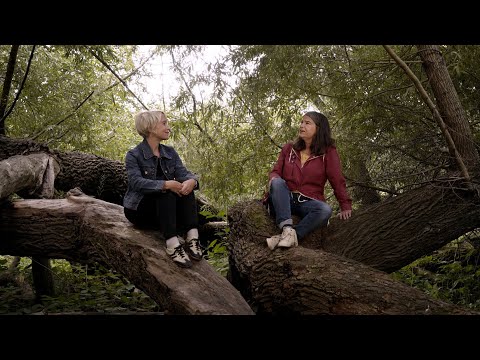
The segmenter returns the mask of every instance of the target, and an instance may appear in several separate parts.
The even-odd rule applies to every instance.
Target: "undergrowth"
[[[401,281],[410,286],[420,289],[434,298],[478,311],[480,311],[480,237],[474,231],[450,243],[429,255],[421,258],[408,265],[396,272],[392,273],[394,278]]]
[[[87,265],[72,263],[66,260],[50,259],[55,296],[43,296],[39,299],[35,298],[31,266],[32,258],[22,257],[19,264],[12,270],[11,265],[14,260],[14,256],[0,256],[0,314],[21,314],[84,313],[162,313],[162,309],[147,295],[131,283],[122,275],[99,264]],[[205,258],[219,274],[226,277],[228,269],[228,260],[226,248],[226,239],[229,231],[228,227],[214,233],[215,237],[204,252]]]

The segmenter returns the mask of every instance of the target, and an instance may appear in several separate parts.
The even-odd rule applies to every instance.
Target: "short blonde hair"
[[[155,127],[158,122],[160,122],[165,115],[162,111],[153,110],[151,111],[141,111],[135,115],[135,126],[138,133],[144,138],[146,138],[154,127]]]

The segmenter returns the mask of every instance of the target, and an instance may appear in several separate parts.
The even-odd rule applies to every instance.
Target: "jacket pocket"
[[[141,167],[142,175],[145,178],[154,180],[155,178],[155,169],[156,168],[147,166],[143,166]]]

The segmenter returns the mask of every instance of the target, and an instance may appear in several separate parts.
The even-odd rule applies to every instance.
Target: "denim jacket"
[[[161,144],[159,146],[161,162],[157,161],[158,158],[154,155],[145,138],[143,141],[134,148],[128,151],[125,159],[128,182],[127,190],[123,200],[123,206],[129,209],[136,210],[144,195],[163,191],[165,180],[157,180],[156,177],[158,163],[164,164],[163,171],[168,180],[175,180],[179,182],[183,182],[189,179],[194,179],[198,182],[194,189],[199,189],[198,177],[186,169],[181,160],[177,152],[172,147]]]

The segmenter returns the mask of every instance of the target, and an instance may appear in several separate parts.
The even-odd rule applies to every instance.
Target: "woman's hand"
[[[166,182],[165,180],[164,190],[169,190],[175,193],[180,196],[182,195],[181,193],[182,187],[183,189],[183,184],[175,180],[167,180]]]
[[[342,211],[336,216],[343,220],[345,220],[351,217],[351,214],[352,210],[344,210]]]
[[[193,190],[196,186],[197,183],[195,179],[188,179],[181,184],[182,186],[182,187],[179,192],[180,195],[189,195]]]

